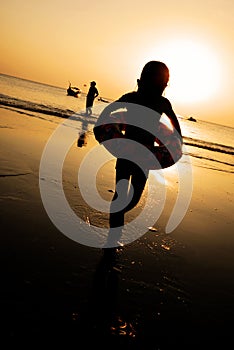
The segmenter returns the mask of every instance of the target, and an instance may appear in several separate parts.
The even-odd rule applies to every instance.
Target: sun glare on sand
[[[167,89],[167,96],[171,97],[179,102],[188,103],[194,103],[207,100],[218,92],[220,86],[221,70],[217,56],[210,48],[192,41],[182,40],[177,40],[163,45],[158,51],[162,52],[162,59],[167,65],[170,71],[170,80]]]

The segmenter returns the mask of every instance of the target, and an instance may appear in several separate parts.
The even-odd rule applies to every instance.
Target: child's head
[[[158,61],[150,61],[144,66],[142,71],[141,74],[140,79],[138,79],[138,89],[144,91],[150,91],[153,93],[157,93],[162,94],[168,83],[169,79],[169,70],[167,66],[162,62]]]

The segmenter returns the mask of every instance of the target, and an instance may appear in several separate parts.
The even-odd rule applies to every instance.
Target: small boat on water
[[[69,87],[67,89],[67,95],[69,96],[78,97],[78,94],[82,93],[81,92],[81,90],[80,89],[76,87],[72,87],[71,84],[72,83],[69,83]]]
[[[191,116],[192,117],[187,118],[187,120],[191,121],[196,122],[197,120]]]

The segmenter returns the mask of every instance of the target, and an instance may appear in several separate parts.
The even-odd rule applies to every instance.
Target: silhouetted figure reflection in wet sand
[[[92,114],[92,109],[95,98],[99,95],[99,93],[96,87],[96,83],[97,82],[93,81],[90,83],[90,87],[86,98],[86,115],[88,116]]]
[[[77,142],[77,147],[82,147],[87,145],[87,132],[82,132],[79,136]]]
[[[119,311],[119,276],[121,273],[121,268],[119,264],[119,257],[121,254],[121,250],[115,248],[111,249],[105,249],[102,257],[95,272],[93,282],[93,288],[91,296],[91,308],[90,317],[92,317],[94,328],[94,336],[97,335],[101,341],[108,341],[113,344],[118,342],[118,338],[124,336],[124,344],[134,342],[135,336],[135,330],[131,324],[123,319]]]
[[[182,139],[180,126],[176,115],[169,100],[162,95],[169,81],[169,69],[163,62],[155,61],[149,61],[144,67],[141,73],[140,79],[137,79],[138,87],[137,91],[132,92],[125,94],[116,101],[107,106],[100,115],[98,122],[102,123],[111,112],[116,111],[116,102],[120,102],[124,105],[129,103],[143,106],[155,111],[155,126],[159,123],[159,119],[164,112],[165,114]],[[116,189],[111,204],[109,220],[110,231],[106,247],[118,246],[121,235],[121,229],[124,225],[124,214],[134,208],[138,203],[141,197],[147,181],[150,169],[146,165],[144,169],[140,167],[132,161],[121,158],[117,158],[116,165]],[[154,136],[147,131],[133,125],[125,124],[120,124],[119,127],[123,129],[125,133],[125,138],[135,141],[145,146],[154,145]],[[123,203],[128,203],[123,209],[119,210],[119,202]],[[95,136],[98,141],[98,128],[94,129]],[[128,202],[130,184],[132,198]],[[117,193],[118,185],[122,183],[124,186],[121,185],[121,190]]]
[[[78,133],[77,146],[78,147],[82,147],[87,145],[87,140],[88,132],[87,134],[88,128],[88,124],[89,124],[87,120],[83,120],[82,123],[82,131]]]

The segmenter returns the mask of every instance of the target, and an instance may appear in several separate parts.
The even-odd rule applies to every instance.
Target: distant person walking
[[[94,100],[99,94],[99,93],[96,87],[96,83],[97,82],[93,81],[90,83],[90,87],[86,98],[86,115],[91,115],[92,113],[92,109],[94,101]]]

